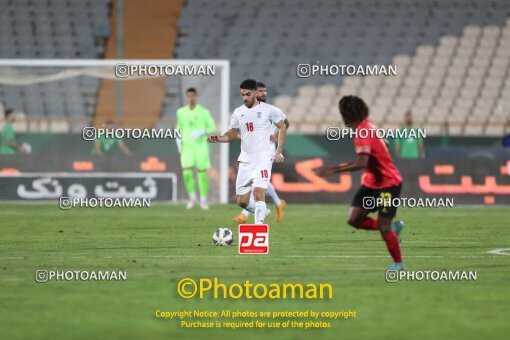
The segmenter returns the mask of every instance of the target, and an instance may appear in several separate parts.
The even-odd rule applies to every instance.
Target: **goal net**
[[[166,138],[123,138],[127,151],[120,147],[107,154],[97,154],[94,141],[84,140],[83,129],[87,127],[104,128],[106,123],[112,123],[117,129],[159,130],[176,128],[176,110],[187,104],[186,89],[193,87],[198,91],[198,103],[209,110],[217,126],[217,132],[224,132],[228,129],[229,107],[229,62],[224,60],[5,60],[0,60],[0,128],[12,120],[17,144],[26,146],[27,153],[17,150],[8,155],[0,154],[2,179],[10,176],[12,190],[18,191],[18,187],[12,181],[12,176],[23,175],[25,188],[33,183],[26,182],[27,174],[36,173],[34,180],[40,179],[41,172],[51,177],[71,172],[75,181],[77,172],[87,179],[98,178],[97,173],[108,173],[107,181],[112,182],[112,174],[117,174],[121,177],[131,173],[154,175],[158,173],[173,173],[176,177],[174,192],[158,198],[164,201],[178,201],[188,198],[183,186],[179,154],[176,141],[165,134]],[[210,188],[209,201],[215,203],[226,203],[228,199],[228,144],[210,145],[211,170],[209,170]],[[13,192],[8,192],[0,200],[26,200]],[[10,119],[6,119],[5,113],[10,111]]]

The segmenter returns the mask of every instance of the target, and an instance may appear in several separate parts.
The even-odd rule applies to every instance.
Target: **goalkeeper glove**
[[[207,133],[203,130],[196,130],[191,133],[191,138],[195,141],[202,136],[206,134]]]
[[[182,150],[182,142],[180,138],[179,138],[174,139],[176,140],[177,150],[178,148],[178,153],[181,154]]]

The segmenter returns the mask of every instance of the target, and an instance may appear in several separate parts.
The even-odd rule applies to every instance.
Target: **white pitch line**
[[[244,256],[239,254],[225,255],[151,255],[147,256],[139,255],[128,255],[127,254],[120,256],[104,256],[98,257],[76,256],[68,258],[70,259],[110,259],[133,258],[163,258],[161,259],[169,258],[223,258],[242,257]],[[387,255],[285,255],[281,256],[270,256],[274,258],[307,258],[311,259],[318,258],[387,258]],[[454,255],[449,256],[439,255],[407,255],[406,258],[487,258],[494,257],[493,255],[506,255],[510,256],[510,254],[502,253],[497,253],[493,251],[489,251],[492,255]],[[17,257],[0,257],[3,260],[23,260],[31,256],[23,257]],[[64,259],[66,258],[50,257],[43,257],[37,256],[38,259]],[[510,250],[510,249],[496,249],[499,250]]]
[[[386,258],[388,255],[315,255],[309,256],[295,255],[290,256],[283,256],[281,257],[294,258]],[[492,257],[485,255],[455,255],[451,256],[435,255],[407,255],[404,257],[419,258],[446,258],[450,257],[461,258],[479,258]]]
[[[311,256],[303,255],[285,255],[281,256],[271,256],[274,258],[387,258],[389,255],[309,255]],[[494,257],[487,255],[455,255],[451,256],[433,255],[406,255],[405,258],[471,258],[483,258]],[[216,258],[221,258],[242,257],[242,255],[238,254],[233,254],[229,256],[225,255],[214,256],[186,255],[170,255],[148,256],[150,258],[207,258],[211,257]]]
[[[510,251],[510,248],[503,248],[499,249],[495,249],[488,251],[488,253],[497,255],[501,255],[510,256],[510,253],[506,253],[506,251]]]

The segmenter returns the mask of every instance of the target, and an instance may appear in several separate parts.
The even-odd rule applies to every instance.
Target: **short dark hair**
[[[197,94],[197,92],[196,88],[192,87],[191,87],[187,89],[186,92],[187,93],[192,92],[196,94]]]
[[[12,109],[7,109],[6,111],[5,109],[4,115],[6,118],[13,113],[14,113],[14,110]]]
[[[257,82],[257,88],[266,88],[266,85],[262,82]]]
[[[240,85],[240,89],[253,90],[257,90],[257,81],[253,79],[245,79]]]
[[[340,112],[343,118],[346,123],[358,123],[364,120],[368,117],[369,113],[368,107],[364,101],[360,98],[356,96],[351,95],[340,98],[339,105]]]

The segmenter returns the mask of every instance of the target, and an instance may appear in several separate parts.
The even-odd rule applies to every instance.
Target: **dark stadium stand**
[[[339,121],[335,102],[344,94],[356,94],[362,96],[372,108],[372,120],[384,127],[398,126],[405,111],[412,110],[417,123],[428,128],[430,134],[501,136],[508,127],[510,114],[510,2],[506,0],[346,0],[281,0],[267,1],[189,0],[184,3],[177,25],[170,19],[171,30],[179,29],[177,40],[167,39],[169,46],[175,44],[174,48],[168,48],[158,40],[158,45],[179,59],[229,59],[231,63],[231,109],[239,105],[237,83],[248,76],[263,80],[268,86],[270,100],[289,114],[294,123],[291,128],[292,133],[323,133],[326,127]],[[112,17],[113,0],[78,1],[62,0],[0,0],[0,58],[105,58],[107,43],[112,44]],[[27,86],[0,86],[0,99],[6,107],[24,112],[38,122],[27,127],[30,131],[65,131],[67,122],[75,118],[92,119],[97,113],[100,84],[98,79],[81,76],[65,80]],[[313,64],[397,65],[397,76],[361,77],[314,76],[300,79],[296,75],[296,65]],[[181,104],[179,88],[175,78],[169,77],[165,82],[166,94],[159,115],[166,120],[175,118],[175,110]],[[49,117],[64,118],[49,125],[43,121]],[[112,115],[111,105],[104,105],[106,115]],[[132,21],[126,20],[126,34],[130,32]]]
[[[39,1],[25,0],[0,0],[0,29],[2,33],[0,37],[0,58],[101,58],[104,51],[104,39],[108,38],[110,34],[109,7],[111,0],[84,0],[80,1],[58,0]]]
[[[27,59],[31,58],[52,59],[95,59],[103,57],[107,38],[111,35],[109,11],[112,0],[87,0],[79,1],[57,0],[40,1],[22,0],[0,0],[0,52],[0,58]],[[49,117],[76,118],[93,117],[99,83],[98,79],[87,77],[76,77],[55,82],[25,86],[10,86],[0,85],[0,98],[5,106],[18,111],[26,112],[30,117],[40,118]],[[35,124],[36,129],[44,130],[46,125]],[[57,121],[56,131],[60,130]]]
[[[277,0],[265,5],[259,2],[190,0],[183,11],[179,25],[181,32],[176,54],[178,58],[222,58],[231,60],[231,78],[233,83],[247,77],[261,79],[267,83],[275,104],[282,107],[297,122],[291,131],[305,133],[323,132],[327,126],[337,119],[336,102],[341,95],[354,93],[362,96],[373,108],[373,120],[386,127],[395,126],[406,110],[413,109],[417,121],[428,126],[433,134],[441,134],[448,122],[448,134],[484,135],[500,135],[510,112],[509,94],[510,26],[510,2],[503,0],[486,1],[474,0],[461,1],[457,0],[387,0],[328,0],[306,1]],[[398,77],[322,77],[296,78],[296,64],[316,64],[397,64]],[[235,107],[239,102],[237,87],[231,86],[231,106]],[[196,21],[207,23],[208,30],[196,29]]]

